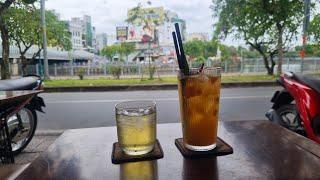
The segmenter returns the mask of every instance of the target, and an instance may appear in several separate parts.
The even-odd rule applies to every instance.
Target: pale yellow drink
[[[129,155],[138,155],[145,154],[153,150],[156,139],[156,114],[155,103],[153,107],[153,102],[145,103],[147,102],[143,102],[141,106],[139,106],[139,102],[134,101],[130,102],[126,102],[128,107],[120,107],[124,105],[120,103],[116,107],[116,115],[117,127],[118,141],[122,150]],[[142,106],[147,105],[146,107]]]
[[[136,162],[124,163],[120,165],[120,179],[123,180],[139,180],[137,179],[150,180],[157,179],[157,161],[142,161],[140,162]]]

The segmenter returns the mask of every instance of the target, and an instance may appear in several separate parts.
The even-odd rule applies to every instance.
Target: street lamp
[[[45,13],[45,0],[41,0],[41,22],[43,33],[43,51],[44,67],[44,79],[50,79],[49,74],[48,66],[47,49],[47,43],[46,30]]]

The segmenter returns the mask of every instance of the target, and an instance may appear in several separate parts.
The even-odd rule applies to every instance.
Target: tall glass
[[[145,154],[153,150],[156,140],[156,103],[152,101],[128,101],[120,103],[115,106],[116,112],[116,116],[117,130],[118,140],[120,147],[126,154],[131,155],[140,155]]]
[[[180,103],[180,112],[183,131],[183,141],[186,147],[191,150],[198,151],[207,151],[216,148],[217,130],[218,123],[219,105],[220,93],[221,79],[220,68],[205,68],[200,74],[197,69],[190,69],[190,75],[184,75],[181,71],[178,75],[178,87]]]

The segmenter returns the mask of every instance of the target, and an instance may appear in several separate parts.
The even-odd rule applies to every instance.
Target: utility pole
[[[47,43],[46,30],[45,13],[45,0],[41,0],[41,21],[43,33],[43,52],[44,68],[44,79],[50,79],[48,67],[47,49]]]
[[[311,0],[304,0],[304,14],[305,18],[304,16],[303,27],[303,39],[302,37],[303,44],[301,56],[301,75],[303,72],[303,63],[305,55],[306,48],[308,37],[308,30],[310,19],[310,8]]]

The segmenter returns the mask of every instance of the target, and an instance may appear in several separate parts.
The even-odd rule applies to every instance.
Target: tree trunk
[[[21,62],[22,66],[22,73],[23,75],[27,75],[27,67],[28,63],[27,65],[27,60],[24,54],[23,53],[20,57]]]
[[[10,45],[9,40],[9,34],[8,30],[6,26],[3,22],[0,16],[0,27],[2,43],[2,49],[3,47],[2,55],[2,59],[0,65],[1,63],[1,79],[10,79],[11,77],[9,66],[10,61],[9,60],[9,55],[10,51],[9,49]]]
[[[269,64],[268,57],[264,51],[263,50],[261,44],[255,44],[248,41],[246,42],[253,48],[259,52],[259,53],[263,58],[264,63],[265,67],[267,70],[267,74],[270,75],[274,75],[274,62],[272,59],[271,62],[272,63],[270,68]]]
[[[268,74],[270,75],[274,75],[274,72],[273,74],[275,65],[276,64],[273,58],[274,58],[274,55],[270,55],[271,66],[270,69],[272,70],[272,74]]]
[[[278,27],[278,31],[279,35],[278,40],[278,66],[277,74],[280,75],[282,73],[282,69],[283,55],[283,29],[282,27]]]
[[[267,70],[267,74],[269,75],[273,75],[274,74],[272,65],[271,67],[269,66],[268,57],[264,55],[263,58],[264,63],[265,67]]]

